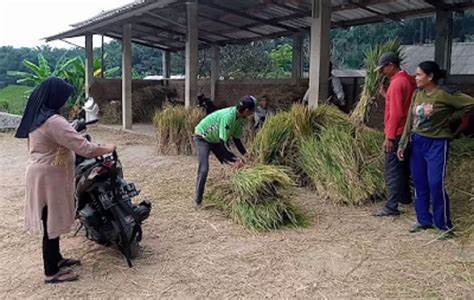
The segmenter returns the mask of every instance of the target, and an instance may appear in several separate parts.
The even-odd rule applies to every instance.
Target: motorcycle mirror
[[[99,113],[99,107],[95,102],[94,98],[90,97],[89,97],[84,104],[83,108],[85,112],[85,119],[88,124],[96,123],[99,119],[98,115]]]

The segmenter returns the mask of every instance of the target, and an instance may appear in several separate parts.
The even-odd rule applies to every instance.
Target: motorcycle
[[[133,183],[128,183],[123,177],[122,165],[115,150],[111,155],[89,159],[76,155],[75,177],[76,185],[75,195],[76,207],[76,218],[81,222],[76,234],[84,227],[87,238],[102,245],[117,247],[125,257],[129,267],[132,267],[132,259],[138,255],[140,242],[142,238],[142,223],[149,217],[151,209],[151,203],[145,200],[136,205],[131,201],[141,193]],[[98,121],[97,115],[98,107],[90,98],[84,107],[85,113],[79,114],[79,118],[73,121],[72,126],[87,139],[91,141],[91,136],[86,133],[87,125],[92,124]],[[91,106],[95,112],[90,111]]]

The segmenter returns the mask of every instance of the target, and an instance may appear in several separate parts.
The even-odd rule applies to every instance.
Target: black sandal
[[[58,262],[58,266],[61,270],[61,268],[73,266],[78,265],[78,266],[81,265],[81,261],[79,260],[67,258],[63,259],[62,259]]]
[[[45,284],[54,284],[68,282],[76,281],[79,279],[79,275],[72,272],[73,271],[60,270],[59,272],[54,275],[53,275],[51,279],[46,279],[44,280]],[[67,275],[65,274],[70,274],[74,276],[63,278],[60,277],[65,275]]]

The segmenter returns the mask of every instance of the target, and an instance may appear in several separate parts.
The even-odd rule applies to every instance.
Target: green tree
[[[289,77],[291,73],[292,65],[292,45],[288,44],[282,44],[278,45],[276,49],[272,49],[268,54],[269,58],[271,62],[271,67],[269,71],[266,75],[267,77],[276,78],[282,78]]]

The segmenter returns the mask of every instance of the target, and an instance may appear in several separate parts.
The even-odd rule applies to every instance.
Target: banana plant
[[[42,54],[38,54],[38,65],[33,62],[26,60],[23,61],[23,65],[30,71],[28,72],[14,71],[8,71],[7,74],[13,76],[21,78],[17,80],[17,83],[22,84],[33,86],[37,86],[48,77],[57,75],[60,70],[56,68],[52,71],[47,61]]]
[[[76,57],[64,63],[68,66],[62,70],[62,78],[63,78],[75,87],[75,93],[73,94],[72,101],[75,103],[80,104],[84,101],[85,95],[84,93],[85,89],[85,80],[86,72],[85,63],[81,57]],[[93,77],[99,77],[101,73],[101,60],[97,58],[93,60]],[[114,67],[109,69],[104,72],[104,77],[108,78],[114,75],[119,69],[118,67]]]
[[[85,97],[85,78],[86,74],[85,69],[85,63],[81,57],[75,57],[70,59],[60,58],[54,69],[52,71],[48,62],[42,54],[38,54],[38,65],[32,62],[27,60],[22,61],[24,65],[30,72],[10,71],[6,74],[13,76],[18,77],[17,83],[35,87],[45,80],[47,78],[53,76],[64,79],[75,87],[75,91],[68,104],[69,107],[75,104],[82,104]],[[93,60],[94,77],[100,76],[101,72],[101,60],[97,58]],[[111,77],[118,71],[118,67],[108,69],[104,73],[104,77]]]

